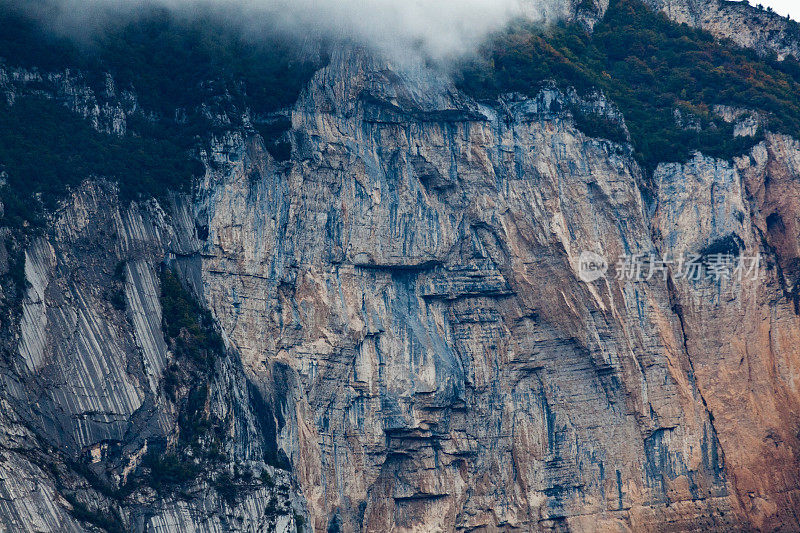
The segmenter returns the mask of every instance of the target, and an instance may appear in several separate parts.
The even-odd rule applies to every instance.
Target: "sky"
[[[796,21],[800,21],[800,0],[751,0],[749,4],[754,5],[762,4],[765,7],[772,7],[774,11],[784,16],[788,14]]]

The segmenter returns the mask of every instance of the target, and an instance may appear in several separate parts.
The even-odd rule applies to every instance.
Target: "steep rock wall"
[[[639,188],[641,173],[624,147],[583,136],[570,122],[562,94],[546,90],[535,100],[508,99],[491,108],[464,101],[445,81],[421,72],[398,74],[357,54],[339,54],[315,78],[293,113],[293,159],[277,165],[252,138],[235,151],[233,171],[222,182],[207,183],[197,213],[208,232],[202,267],[205,298],[257,381],[284,382],[285,421],[280,436],[309,504],[315,529],[416,530],[543,528],[666,530],[724,530],[751,525],[796,527],[796,459],[797,355],[791,342],[799,324],[775,267],[759,285],[731,287],[689,286],[673,279],[631,284],[610,279],[586,285],[576,275],[578,255],[588,249],[613,260],[624,254],[700,253],[719,240],[735,235],[744,252],[776,257],[760,237],[756,215],[738,166],[701,157],[684,166],[661,166],[654,179],[661,184],[653,206],[646,203]],[[753,359],[753,373],[740,369],[741,351]]]
[[[193,197],[177,196],[167,203],[120,205],[110,185],[89,181],[74,193],[25,255],[27,290],[11,355],[2,362],[0,518],[10,530],[81,531],[91,528],[84,512],[113,510],[122,526],[138,531],[293,531],[305,520],[315,531],[594,530],[673,531],[799,528],[798,295],[800,216],[796,195],[800,158],[798,141],[771,134],[748,155],[728,163],[697,154],[690,162],[659,166],[647,188],[629,147],[583,136],[570,117],[574,96],[549,87],[532,100],[510,94],[493,104],[473,102],[458,93],[446,79],[423,68],[399,71],[358,51],[339,51],[312,81],[292,111],[291,159],[273,160],[254,131],[236,130],[216,139],[204,154],[207,174]],[[144,487],[132,497],[113,493],[135,474],[150,441],[177,439],[180,413],[164,387],[165,370],[176,361],[163,336],[158,271],[165,260],[213,313],[230,352],[215,368],[206,409],[225,422],[225,451],[233,460],[216,465],[212,475],[169,496]],[[608,276],[588,284],[579,278],[579,256],[590,250],[614,262],[623,255],[762,254],[765,270],[757,283],[660,278],[634,283]],[[106,132],[122,134],[136,97],[116,94],[111,80],[103,106],[71,76],[0,70],[7,99],[23,86],[50,83],[61,100]],[[272,484],[253,481],[229,498],[213,483],[214,474],[242,469],[267,472]],[[291,473],[264,463],[264,452],[276,444],[291,464]],[[616,118],[616,111],[601,98],[586,108]],[[689,17],[672,2],[668,16]],[[729,37],[741,20],[718,31]],[[274,444],[263,428],[276,427]],[[761,37],[743,34],[754,47]]]
[[[196,385],[187,378],[175,378],[172,395],[167,389],[165,373],[169,365],[186,365],[167,347],[162,330],[159,271],[167,259],[190,280],[193,266],[180,259],[198,253],[194,222],[186,197],[176,197],[166,213],[157,203],[120,207],[113,185],[89,181],[62,207],[48,233],[36,239],[26,252],[25,272],[29,285],[22,307],[16,356],[5,362],[2,372],[4,414],[1,464],[3,496],[0,523],[15,531],[85,531],[89,524],[109,530],[112,526],[136,531],[293,531],[304,505],[286,472],[265,463],[270,445],[262,419],[265,407],[234,354],[214,363],[213,378],[208,382],[205,409],[222,427],[221,448],[210,472],[180,484],[179,490],[155,489],[138,473],[153,443],[176,441],[185,430],[180,405]],[[239,471],[250,478],[230,480]]]

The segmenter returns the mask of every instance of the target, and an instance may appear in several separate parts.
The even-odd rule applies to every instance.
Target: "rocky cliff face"
[[[198,252],[187,204],[177,202],[168,215],[157,204],[119,208],[113,186],[89,182],[66,203],[48,236],[38,239],[25,253],[25,275],[29,283],[18,331],[18,353],[3,370],[4,418],[2,473],[3,507],[2,522],[9,531],[83,531],[87,523],[113,532],[126,525],[140,531],[215,531],[229,529],[293,531],[296,518],[303,512],[301,501],[295,503],[288,474],[265,463],[267,441],[258,410],[264,403],[231,350],[231,356],[216,362],[200,409],[204,419],[218,420],[221,439],[219,454],[232,460],[212,463],[216,470],[183,485],[180,496],[155,489],[149,478],[140,483],[136,472],[159,442],[186,438],[186,426],[176,398],[196,392],[195,382],[174,377],[176,393],[168,394],[165,386],[170,364],[190,365],[168,349],[162,329],[158,273],[165,258]],[[152,469],[176,468],[166,462],[156,462]],[[245,474],[245,482],[230,476]],[[227,490],[219,490],[224,478]]]
[[[534,100],[507,100],[495,108],[475,107],[433,80],[391,74],[355,56],[339,56],[317,76],[293,115],[296,161],[276,169],[255,143],[244,150],[240,169],[202,203],[210,228],[204,280],[207,301],[255,374],[266,377],[278,372],[292,385],[280,440],[292,460],[318,530],[336,523],[348,530],[417,529],[544,528],[725,529],[745,524],[768,527],[795,523],[797,476],[766,481],[757,472],[794,470],[797,353],[791,340],[799,324],[777,263],[789,259],[769,251],[747,184],[770,182],[764,152],[794,146],[790,139],[774,137],[736,165],[699,156],[687,166],[663,166],[657,171],[658,196],[650,206],[642,199],[640,171],[622,146],[583,137],[564,113],[565,96],[547,90]],[[580,282],[575,271],[580,251],[591,250],[603,255],[700,253],[728,240],[737,243],[736,253],[771,257],[768,276],[757,285],[654,280],[648,283]],[[789,170],[778,181],[795,179]]]
[[[291,112],[291,158],[276,162],[258,135],[243,128],[217,137],[203,156],[207,174],[193,195],[174,195],[170,202],[121,204],[112,185],[90,180],[70,196],[46,232],[25,251],[26,293],[2,375],[0,454],[0,522],[9,531],[83,531],[95,528],[143,531],[443,531],[554,530],[707,531],[799,529],[800,499],[800,320],[798,316],[800,143],[771,133],[747,155],[730,162],[697,155],[685,164],[662,164],[647,184],[628,147],[581,134],[571,117],[576,106],[619,122],[617,110],[600,96],[590,102],[550,87],[531,99],[510,95],[492,104],[473,102],[456,91],[447,79],[423,68],[399,71],[361,52],[340,50],[315,76]],[[206,376],[178,353],[163,331],[161,287],[165,263],[213,316],[226,348]],[[679,277],[678,269],[643,280],[616,279],[616,259],[638,254],[660,258],[762,257],[758,279]],[[187,438],[185,402],[204,389],[194,413],[207,424],[198,442],[217,444],[214,457],[195,456],[204,473],[163,489],[141,473],[154,446],[173,445]],[[111,132],[124,132],[125,102],[103,108],[78,89],[63,101]],[[586,283],[580,276],[580,255],[590,250],[613,263],[606,277]]]

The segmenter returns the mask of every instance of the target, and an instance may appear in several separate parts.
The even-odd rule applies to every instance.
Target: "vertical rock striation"
[[[139,531],[293,531],[304,510],[287,472],[266,463],[276,456],[274,426],[264,422],[271,412],[254,389],[231,346],[229,356],[213,363],[213,378],[206,385],[195,372],[175,378],[175,364],[186,370],[188,363],[167,348],[162,327],[159,272],[163,260],[199,253],[198,244],[185,198],[177,196],[167,212],[154,202],[120,208],[115,187],[101,182],[86,182],[58,212],[51,229],[26,250],[25,272],[29,285],[22,307],[17,355],[3,367],[4,432],[0,462],[3,496],[2,523],[16,531],[84,531],[87,523],[107,530],[128,529]],[[192,480],[181,480],[179,490],[150,483],[165,475],[168,463],[147,464],[146,457],[162,443],[189,439],[183,398],[192,396],[199,386],[191,380],[201,380],[207,397],[200,409],[200,420],[216,420],[220,450],[209,459],[198,457],[206,471]],[[192,265],[178,258],[174,266],[190,277]],[[140,470],[146,466],[159,471],[143,477]]]

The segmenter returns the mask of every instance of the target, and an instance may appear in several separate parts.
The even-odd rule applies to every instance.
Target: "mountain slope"
[[[665,111],[659,127],[687,143],[681,150],[641,150],[645,126],[629,100],[648,96],[614,70],[614,84],[555,68],[542,75],[531,66],[563,56],[588,70],[613,57],[601,42],[607,19],[594,25],[593,47],[574,44],[575,33],[523,34],[543,47],[525,57],[515,86],[493,85],[504,63],[458,81],[424,65],[399,69],[362,49],[336,46],[314,71],[304,70],[293,101],[267,105],[251,92],[212,91],[198,102],[158,99],[151,74],[130,77],[36,67],[8,56],[0,71],[5,116],[25,120],[26,104],[41,112],[45,133],[48,120],[75,120],[94,129],[58,136],[66,182],[48,189],[31,156],[6,166],[5,200],[11,191],[22,207],[3,221],[2,417],[0,421],[0,524],[13,531],[607,531],[795,530],[800,526],[800,437],[798,271],[800,144],[782,124],[800,119],[786,97],[781,124],[739,102],[705,101],[708,91],[661,98],[643,109]],[[104,146],[138,139],[183,139],[176,160],[200,162],[195,175],[174,175],[178,185],[129,192],[115,180],[141,172],[142,162],[117,149],[101,167],[82,148],[85,135]],[[616,259],[635,254],[647,257],[761,257],[763,270],[757,280],[669,275],[634,281],[617,277]],[[792,88],[791,59],[779,64],[731,50],[709,58],[771,73]],[[580,270],[581,252],[599,253],[612,264],[606,277],[586,283]],[[37,152],[55,144],[33,134],[15,141]],[[711,38],[660,22],[667,32],[711,42]],[[24,169],[29,189],[14,189]],[[754,94],[769,99],[774,93],[756,86]],[[719,141],[734,148],[713,151]]]

